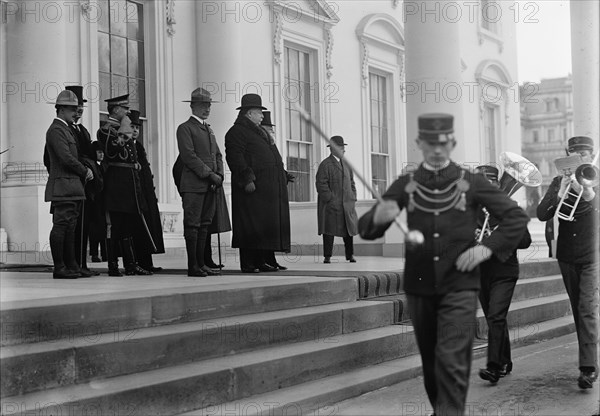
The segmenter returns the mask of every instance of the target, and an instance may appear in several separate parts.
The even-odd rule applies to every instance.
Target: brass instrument
[[[509,152],[502,152],[499,157],[500,164],[502,165],[504,171],[499,181],[500,189],[506,193],[510,197],[523,186],[532,187],[539,187],[542,183],[543,178],[541,173],[534,164],[527,159],[517,154]],[[477,243],[480,244],[484,237],[488,237],[495,229],[490,228],[489,221],[490,214],[487,209],[483,208],[485,216],[484,222],[481,229],[476,236]]]
[[[563,172],[563,176],[573,176],[576,181],[581,185],[582,189],[578,192],[574,190],[571,184],[573,180],[569,184],[557,207],[555,216],[560,219],[567,221],[574,221],[576,211],[583,194],[584,188],[588,188],[597,186],[599,182],[599,169],[595,166],[598,161],[598,157],[600,153],[597,153],[591,163],[579,163],[575,170],[574,174],[571,173],[574,166],[569,166],[565,159],[576,158],[581,162],[581,156],[577,155],[564,158],[559,158],[554,161],[557,168]],[[568,202],[569,196],[576,200],[572,203]]]

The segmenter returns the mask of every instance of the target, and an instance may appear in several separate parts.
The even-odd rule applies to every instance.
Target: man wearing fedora
[[[240,262],[242,273],[274,272],[280,268],[266,264],[266,254],[271,251],[290,252],[290,226],[289,203],[287,193],[287,184],[288,180],[281,156],[271,135],[260,125],[264,117],[261,97],[256,94],[246,94],[242,98],[237,118],[225,137],[226,159],[232,174],[232,218],[233,232],[232,247],[240,248]]]
[[[323,236],[324,263],[330,263],[333,249],[334,236],[342,237],[344,242],[346,260],[352,263],[356,262],[353,253],[353,236],[358,234],[358,218],[355,207],[357,197],[355,184],[352,170],[342,164],[346,145],[342,136],[334,136],[329,140],[334,146],[328,145],[331,155],[321,162],[318,168],[316,176],[316,185],[318,196],[318,234]]]
[[[578,386],[582,389],[591,389],[598,376],[598,349],[599,259],[599,209],[598,184],[586,187],[581,185],[571,176],[558,175],[554,178],[537,209],[537,216],[540,221],[548,221],[554,218],[560,201],[566,192],[564,208],[575,206],[574,221],[559,219],[558,236],[556,243],[556,256],[570,301],[579,344],[579,371]],[[573,155],[579,154],[585,163],[591,163],[594,150],[594,141],[588,136],[576,136],[568,139],[568,154]],[[580,193],[581,198],[578,204],[574,203]]]
[[[479,300],[485,315],[488,326],[488,334],[487,363],[486,368],[479,369],[479,377],[495,384],[499,379],[511,373],[513,366],[511,358],[511,350],[507,319],[507,315],[511,302],[513,294],[519,275],[519,263],[515,249],[505,261],[501,261],[494,255],[488,260],[480,264],[480,275],[481,289],[479,293]],[[500,188],[498,168],[488,165],[481,165],[476,168],[476,172],[481,173],[492,185]],[[529,247],[532,241],[529,231],[526,229],[516,249],[525,249]],[[476,238],[479,239],[482,232],[481,241],[489,235],[482,228],[485,221],[485,213],[481,211],[477,231]],[[490,215],[488,219],[488,232],[493,231],[498,221]]]
[[[153,273],[139,266],[136,258],[133,237],[135,226],[138,222],[143,220],[141,216],[147,209],[146,201],[142,192],[139,174],[140,167],[132,137],[133,129],[124,109],[129,107],[128,102],[123,96],[107,100],[111,113],[121,117],[118,130],[115,129],[114,122],[110,120],[105,125],[106,129],[99,134],[104,133],[106,139],[104,160],[106,164],[106,170],[104,174],[104,203],[107,216],[107,248],[109,276],[123,276],[118,267],[118,249],[120,248],[125,268],[125,275],[149,275]],[[121,109],[115,110],[115,106]]]
[[[141,268],[154,272],[161,271],[162,268],[153,266],[152,254],[165,253],[162,225],[153,179],[154,177],[152,173],[148,157],[140,136],[140,129],[141,125],[140,114],[139,110],[131,110],[128,116],[130,119],[133,132],[132,137],[137,155],[138,162],[140,166],[139,174],[141,186],[141,191],[144,196],[146,203],[147,210],[142,213],[145,221],[137,221],[133,237],[136,260]],[[152,242],[148,237],[147,227],[152,237]]]
[[[70,125],[74,123],[79,103],[77,97],[72,91],[64,90],[58,96],[54,103],[56,110],[56,117],[46,133],[46,146],[48,157],[49,175],[45,190],[45,201],[51,202],[51,212],[53,216],[53,225],[50,235],[50,246],[54,265],[53,278],[58,279],[75,279],[79,277],[90,277],[86,272],[82,274],[75,255],[75,231],[81,203],[85,198],[83,182],[93,179],[93,173],[80,162],[75,139]]]
[[[419,135],[416,142],[425,159],[415,171],[400,176],[382,196],[383,202],[377,204],[359,220],[359,231],[363,238],[372,240],[383,236],[386,230],[395,220],[403,208],[407,209],[408,228],[422,233],[425,241],[419,245],[407,246],[405,255],[404,288],[407,295],[408,310],[413,323],[417,342],[422,359],[425,390],[437,416],[463,415],[468,387],[472,352],[472,345],[476,330],[476,315],[478,291],[480,285],[479,264],[494,255],[504,261],[516,247],[524,232],[529,219],[523,210],[503,192],[489,183],[484,177],[463,169],[449,158],[456,143],[453,133],[453,116],[448,114],[425,114],[418,117]],[[499,222],[495,232],[478,246],[474,244],[477,213],[480,206],[484,206]]]
[[[222,156],[212,129],[206,121],[210,114],[212,100],[209,92],[202,88],[198,88],[191,93],[191,99],[183,102],[189,102],[192,113],[189,119],[178,127],[176,135],[179,152],[179,159],[182,166],[178,189],[182,196],[184,217],[184,236],[186,244],[188,267],[188,276],[201,277],[221,274],[216,270],[212,269],[207,266],[204,259],[208,230],[215,213],[215,192],[210,188],[222,186],[224,175]]]

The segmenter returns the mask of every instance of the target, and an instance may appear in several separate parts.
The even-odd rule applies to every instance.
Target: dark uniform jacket
[[[46,147],[48,159],[49,175],[45,190],[45,201],[57,201],[84,200],[85,196],[83,184],[87,173],[86,167],[80,162],[76,143],[71,128],[64,122],[56,118],[47,131],[46,136]]]
[[[135,237],[139,237],[138,240],[144,241],[148,240],[146,250],[147,252],[158,253],[165,253],[163,236],[162,223],[153,180],[154,176],[152,173],[145,149],[141,142],[136,140],[135,144],[138,161],[141,166],[139,173],[142,193],[146,202],[147,209],[144,214],[146,222],[156,247],[156,252],[152,248],[151,243],[148,239],[145,230],[138,230]]]
[[[454,208],[435,214],[415,209],[407,214],[408,228],[422,231],[425,238],[424,246],[405,252],[404,288],[407,293],[424,296],[443,294],[455,291],[480,289],[479,267],[469,272],[461,272],[456,269],[455,262],[460,254],[475,244],[474,234],[477,224],[477,214],[482,204],[490,213],[501,220],[497,230],[482,243],[504,262],[516,247],[526,229],[526,225],[529,219],[523,210],[501,190],[493,186],[480,174],[472,174],[451,161],[449,166],[437,172],[426,170],[422,165],[414,172],[414,180],[429,189],[443,190],[460,178],[464,171],[464,180],[469,184],[465,194],[465,211]],[[401,209],[409,205],[409,195],[405,188],[410,179],[410,175],[404,175],[395,181],[383,196],[384,199],[395,200]],[[372,223],[375,207],[359,219],[359,232],[364,239],[375,239],[381,237],[390,224],[376,226]]]
[[[226,159],[232,175],[232,218],[233,232],[232,247],[289,252],[290,248],[290,219],[287,186],[288,176],[284,168],[282,159],[273,139],[263,128],[254,124],[245,116],[239,116],[225,136]],[[246,193],[244,187],[251,182],[255,182],[256,190],[252,193]]]
[[[179,192],[183,193],[187,192],[204,193],[210,190],[212,183],[209,179],[209,175],[213,172],[224,178],[224,172],[222,156],[214,134],[210,126],[199,122],[195,117],[190,117],[190,119],[179,126],[176,134],[179,152],[179,158],[183,164],[183,168],[180,179]]]
[[[322,161],[318,168],[316,176],[316,186],[318,194],[318,235],[324,234],[342,237],[353,236],[358,234],[358,219],[355,207],[356,199],[357,201],[356,189],[352,170],[347,167],[342,167],[342,164],[331,155]]]
[[[598,236],[600,232],[598,219],[599,213],[599,189],[597,185],[594,189],[596,197],[590,201],[580,200],[575,213],[574,221],[559,220],[557,247],[556,257],[559,261],[576,264],[587,264],[597,261],[599,250]],[[537,216],[540,221],[550,221],[554,216],[560,200],[558,194],[560,187],[562,176],[557,176],[552,181],[547,192],[537,207]],[[570,196],[566,201],[572,205],[574,201]]]
[[[118,141],[118,137],[111,133],[106,136],[105,153],[104,160],[106,163],[106,171],[104,175],[104,201],[106,211],[112,211],[138,214],[147,210],[146,202],[141,188],[141,184],[138,171],[138,162],[137,153],[133,139],[128,140],[122,146]]]

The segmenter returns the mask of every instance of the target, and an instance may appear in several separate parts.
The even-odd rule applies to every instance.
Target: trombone
[[[578,192],[572,188],[573,178],[570,182],[556,209],[556,216],[560,219],[566,221],[573,221],[585,188],[596,187],[599,183],[599,169],[595,166],[598,161],[598,157],[600,153],[597,153],[591,163],[581,163],[576,169],[574,175],[572,175],[570,169],[563,167],[563,176],[573,176],[576,181],[581,185],[581,190]],[[555,163],[558,167],[560,161],[568,158],[560,158],[555,160]],[[569,198],[576,199],[570,204]]]
[[[541,173],[534,164],[527,159],[517,154],[509,152],[502,152],[499,157],[500,163],[504,171],[499,181],[500,189],[506,193],[510,197],[523,186],[530,187],[539,187],[542,183],[543,178]],[[484,238],[490,236],[497,226],[492,229],[490,225],[490,213],[485,207],[481,209],[485,215],[484,221],[481,229],[476,236],[476,240],[479,245]]]

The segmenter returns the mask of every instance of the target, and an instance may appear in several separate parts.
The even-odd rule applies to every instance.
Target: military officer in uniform
[[[106,100],[110,117],[98,133],[98,140],[105,143],[104,160],[106,164],[106,171],[104,175],[104,202],[107,215],[107,248],[109,276],[123,276],[118,267],[117,249],[119,241],[121,253],[123,257],[126,275],[150,275],[153,273],[138,266],[135,256],[133,237],[136,222],[144,220],[142,214],[146,207],[146,202],[141,191],[141,185],[139,175],[140,165],[138,161],[136,149],[132,138],[133,132],[130,119],[126,116],[129,105],[127,95]],[[119,127],[116,129],[116,120],[119,120]]]
[[[495,383],[501,378],[511,373],[513,365],[511,358],[511,350],[507,319],[507,315],[517,280],[519,276],[519,265],[516,250],[514,250],[508,259],[502,262],[494,255],[480,265],[481,280],[481,289],[478,296],[488,324],[488,351],[487,366],[479,371],[480,378]],[[493,186],[501,187],[498,180],[499,171],[496,167],[487,165],[477,166],[476,171],[483,174]],[[489,214],[487,230],[478,228],[477,240],[481,237],[482,241],[489,236],[499,222]],[[516,249],[524,249],[529,247],[532,240],[527,228]],[[482,226],[485,222],[485,212],[481,212],[481,220]]]
[[[436,415],[463,415],[469,379],[473,340],[476,330],[476,315],[478,291],[480,285],[478,265],[495,254],[502,261],[508,257],[524,233],[529,219],[523,210],[503,192],[489,183],[482,175],[470,173],[449,159],[456,142],[453,133],[453,116],[446,114],[424,114],[419,117],[417,144],[425,159],[415,171],[403,175],[393,183],[383,196],[384,200],[359,219],[359,232],[363,238],[372,240],[381,237],[400,213],[401,209],[406,208],[409,229],[420,231],[424,237],[424,244],[406,248],[405,258],[404,289],[407,294],[408,306],[422,360],[425,388]],[[474,236],[479,205],[486,207],[499,221],[497,230],[479,246],[475,244]]]
[[[49,171],[49,175],[45,190],[45,201],[51,202],[51,209],[53,225],[50,234],[50,244],[54,265],[53,278],[58,279],[75,279],[79,277],[89,277],[88,273],[82,273],[75,257],[75,231],[81,203],[85,198],[83,183],[93,179],[93,173],[80,162],[76,144],[73,132],[70,126],[74,121],[79,103],[77,97],[72,91],[64,90],[58,96],[54,104],[56,109],[56,117],[46,133],[47,166]]]
[[[567,206],[576,206],[573,221],[559,219],[558,234],[556,245],[556,256],[570,301],[579,344],[579,371],[578,386],[582,389],[591,389],[598,376],[598,310],[599,299],[598,295],[599,285],[598,281],[599,269],[599,205],[598,186],[583,187],[570,176],[560,176],[554,178],[537,209],[537,216],[540,221],[550,221],[556,214],[557,209],[571,209]],[[570,155],[580,154],[586,164],[591,162],[595,144],[591,138],[584,136],[577,136],[568,139],[568,151]],[[566,192],[564,207],[559,208],[559,203]],[[581,192],[581,200],[575,205],[575,200]]]

